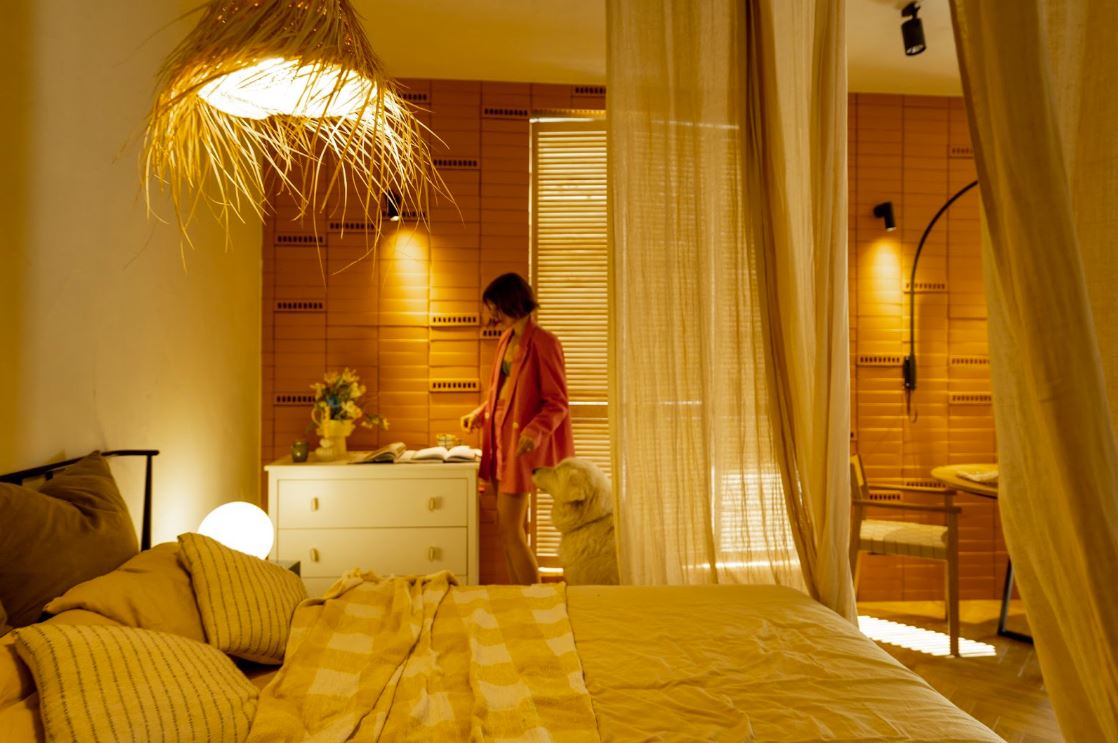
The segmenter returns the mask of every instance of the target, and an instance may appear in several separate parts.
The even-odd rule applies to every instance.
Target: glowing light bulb
[[[198,532],[215,540],[230,548],[264,559],[270,553],[274,538],[273,525],[267,514],[257,506],[246,502],[229,502],[214,509],[205,517],[199,527]]]
[[[288,115],[314,118],[355,116],[375,92],[373,83],[355,72],[344,72],[339,65],[302,65],[298,61],[279,58],[269,58],[219,77],[205,84],[199,91],[199,95],[212,106],[233,116],[259,120],[275,115]]]

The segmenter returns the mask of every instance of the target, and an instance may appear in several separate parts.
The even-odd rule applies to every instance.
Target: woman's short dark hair
[[[533,290],[527,281],[517,273],[506,273],[494,279],[485,289],[482,296],[483,302],[497,308],[503,315],[515,319],[520,319],[532,313],[538,306]]]

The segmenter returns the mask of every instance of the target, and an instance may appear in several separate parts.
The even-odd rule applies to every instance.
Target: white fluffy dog
[[[561,535],[559,555],[568,585],[618,584],[619,580],[614,541],[613,501],[610,483],[597,466],[586,460],[568,457],[553,468],[545,467],[533,469],[533,479],[537,486],[553,496],[552,522]]]

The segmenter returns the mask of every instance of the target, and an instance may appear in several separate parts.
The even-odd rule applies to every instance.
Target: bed
[[[299,580],[280,566],[232,551],[199,535],[182,535],[178,541],[138,551],[120,566],[71,587],[46,605],[47,615],[0,638],[0,726],[9,740],[138,739],[162,726],[189,740],[470,740],[995,741],[1000,739],[882,651],[839,616],[797,591],[776,586],[460,586],[446,573],[420,577],[384,577],[352,570],[321,597],[305,598]]]

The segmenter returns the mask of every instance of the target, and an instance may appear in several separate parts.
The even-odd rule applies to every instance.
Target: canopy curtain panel
[[[801,588],[850,619],[855,613],[847,552],[849,529],[849,395],[846,248],[846,105],[844,3],[827,0],[684,1],[654,0],[637,3],[607,0],[611,226],[611,386],[614,480],[619,499],[619,550],[623,580],[635,583],[777,583]]]
[[[1068,741],[1118,740],[1118,595],[1113,588],[1118,566],[1118,454],[1114,426],[1118,388],[1118,296],[1114,291],[1118,262],[1114,247],[1118,210],[1118,52],[1109,37],[1118,21],[1118,5],[1111,0],[993,2],[986,0],[952,0],[955,33],[988,229],[983,248],[984,282],[990,316],[991,367],[1000,465],[999,504],[1007,545],[1030,622],[1046,687]]]

